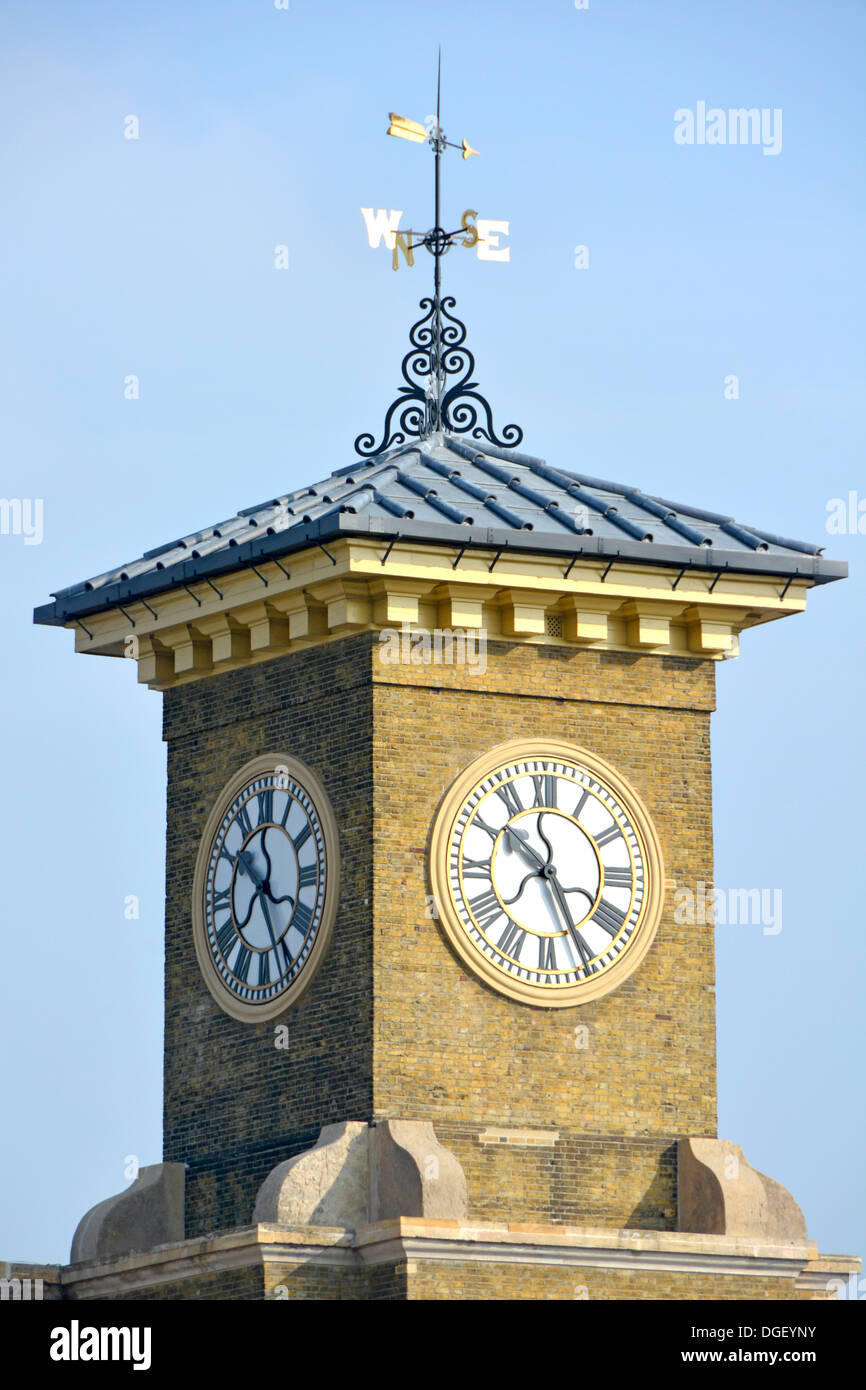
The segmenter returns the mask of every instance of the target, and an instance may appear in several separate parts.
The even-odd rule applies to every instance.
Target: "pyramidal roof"
[[[150,550],[136,560],[54,593],[54,601],[35,609],[35,622],[55,625],[138,598],[343,537],[372,533],[389,539],[558,554],[564,556],[802,578],[819,584],[846,576],[846,564],[825,560],[818,545],[785,538],[714,512],[648,495],[632,485],[603,480],[490,444],[479,447],[444,433],[433,433],[417,441],[339,469],[323,481],[241,511],[229,519]]]

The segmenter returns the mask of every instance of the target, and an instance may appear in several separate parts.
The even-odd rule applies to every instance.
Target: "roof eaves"
[[[189,558],[158,571],[151,570],[132,579],[73,594],[58,592],[54,602],[34,609],[35,623],[62,626],[68,621],[201,580],[205,580],[269,558],[277,558],[338,537],[377,535],[389,540],[404,539],[444,545],[561,555],[565,559],[597,559],[688,570],[752,574],[789,579],[805,578],[815,583],[831,582],[847,576],[848,564],[814,555],[790,556],[769,552],[737,552],[640,542],[587,534],[579,537],[536,531],[515,534],[514,529],[434,523],[405,516],[392,520],[374,514],[358,515],[336,507],[318,518],[269,535],[262,534],[198,559]]]

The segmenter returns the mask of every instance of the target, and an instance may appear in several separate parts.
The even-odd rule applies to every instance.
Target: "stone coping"
[[[315,1263],[348,1268],[418,1260],[473,1261],[575,1266],[795,1279],[800,1287],[819,1288],[831,1278],[860,1271],[859,1257],[819,1253],[815,1243],[772,1243],[714,1235],[652,1230],[622,1230],[520,1222],[496,1223],[401,1217],[351,1231],[345,1228],[261,1224],[168,1244],[105,1261],[84,1262],[59,1268],[59,1283],[71,1298],[104,1298],[161,1283],[258,1264]]]

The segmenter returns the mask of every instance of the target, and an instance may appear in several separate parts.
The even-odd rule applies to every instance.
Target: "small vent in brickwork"
[[[546,632],[548,636],[561,639],[563,636],[563,622],[561,614],[548,614],[546,617]]]

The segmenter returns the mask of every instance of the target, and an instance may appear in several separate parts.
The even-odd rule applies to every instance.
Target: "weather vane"
[[[501,437],[495,433],[489,404],[475,389],[476,383],[470,379],[475,369],[474,356],[465,345],[466,326],[450,312],[457,304],[453,296],[441,296],[441,259],[457,241],[468,249],[480,242],[475,210],[464,211],[459,227],[449,232],[441,226],[441,159],[446,147],[460,149],[464,160],[479,153],[464,139],[459,145],[447,140],[440,123],[441,89],[441,53],[440,49],[435,119],[425,126],[391,112],[387,134],[416,143],[428,143],[434,154],[434,226],[422,235],[409,230],[404,234],[393,228],[393,266],[396,270],[401,250],[410,266],[414,263],[414,250],[424,246],[434,258],[434,294],[419,301],[424,316],[413,325],[409,334],[411,346],[402,363],[403,387],[386,413],[382,439],[377,443],[374,436],[364,432],[356,438],[354,448],[361,457],[371,457],[410,438],[422,438],[437,432],[466,433],[507,449],[519,445],[524,432],[514,424],[504,426]],[[508,224],[488,224],[506,231]]]

